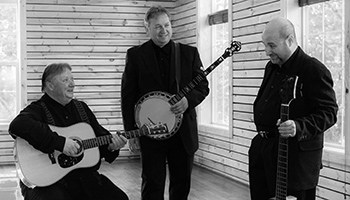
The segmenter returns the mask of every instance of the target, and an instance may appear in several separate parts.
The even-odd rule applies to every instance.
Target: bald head
[[[275,18],[268,22],[265,28],[264,32],[276,33],[280,38],[284,39],[291,35],[292,36],[294,37],[296,43],[296,37],[294,25],[287,19],[279,17],[277,18]]]
[[[281,66],[285,63],[298,47],[297,43],[296,38],[295,30],[293,24],[288,20],[284,18],[275,18],[267,23],[262,35],[262,42],[264,42],[266,55],[269,56],[272,63],[277,64]]]

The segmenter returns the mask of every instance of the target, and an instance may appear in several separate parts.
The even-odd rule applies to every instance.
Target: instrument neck
[[[276,184],[276,191],[275,189],[276,200],[285,200],[287,196],[288,175],[288,139],[283,137],[279,137],[278,151],[277,162]],[[281,110],[280,114],[281,122],[287,121],[289,118],[289,105],[283,104],[281,106]]]
[[[112,143],[112,141],[113,135],[107,135],[103,136],[100,136],[95,138],[87,139],[82,141],[83,148],[86,149],[97,147],[108,144]],[[119,135],[121,135],[129,139],[141,136],[146,135],[150,132],[149,131],[146,127],[140,129],[128,131],[123,131],[116,133]]]
[[[169,100],[170,105],[173,105],[180,101],[181,99],[187,95],[203,80],[204,80],[207,75],[211,72],[227,57],[226,53],[225,53],[220,57],[206,69],[203,73],[204,74],[199,74],[188,84],[183,88],[175,95]]]

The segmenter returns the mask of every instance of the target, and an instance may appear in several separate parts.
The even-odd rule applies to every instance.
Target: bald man
[[[262,35],[262,41],[265,47],[266,54],[270,59],[266,66],[263,80],[254,103],[254,122],[256,126],[258,134],[252,139],[249,151],[249,170],[250,192],[252,200],[261,200],[268,199],[275,196],[278,138],[283,137],[288,138],[289,144],[288,179],[288,195],[295,196],[299,200],[311,200],[315,199],[315,193],[320,170],[322,167],[322,152],[324,136],[324,132],[329,128],[336,123],[338,107],[336,101],[335,93],[333,89],[333,81],[329,70],[319,61],[315,58],[309,56],[298,46],[294,26],[289,20],[282,18],[276,18],[267,23]],[[298,76],[297,92],[298,96],[289,106],[289,120],[280,124],[280,117],[281,99],[279,94],[283,79],[289,76]]]

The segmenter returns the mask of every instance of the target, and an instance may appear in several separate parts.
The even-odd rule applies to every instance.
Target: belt
[[[258,131],[258,134],[263,138],[268,139],[276,137],[277,133],[276,132],[262,131]]]

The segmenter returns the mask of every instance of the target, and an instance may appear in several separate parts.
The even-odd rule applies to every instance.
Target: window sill
[[[212,124],[199,124],[198,127],[199,132],[201,132],[207,134],[215,134],[215,135],[227,138],[230,136],[229,132],[229,128],[225,126],[216,125]]]
[[[350,170],[350,158],[346,158],[345,151],[344,149],[335,148],[331,147],[324,147],[323,154],[323,160],[324,162],[328,162],[330,165],[334,164],[336,165],[347,166],[347,170]]]

